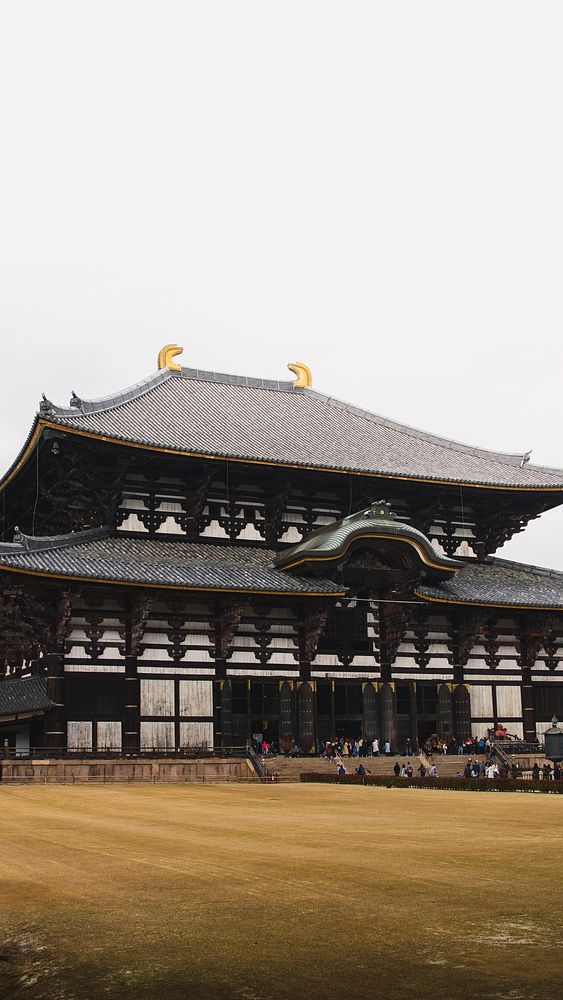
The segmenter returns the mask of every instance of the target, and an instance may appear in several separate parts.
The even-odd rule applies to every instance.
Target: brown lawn
[[[448,792],[327,786],[172,786],[110,787],[0,787],[0,997],[59,1000],[109,998],[280,1000],[357,1000],[417,998],[532,1000],[553,996],[561,979],[563,820],[563,796]]]

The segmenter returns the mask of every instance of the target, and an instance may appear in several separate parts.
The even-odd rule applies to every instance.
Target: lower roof
[[[290,575],[273,567],[276,554],[273,550],[236,545],[228,547],[209,544],[130,538],[124,536],[110,537],[106,530],[101,529],[45,539],[38,539],[20,535],[16,543],[0,545],[0,569],[50,577],[184,589],[298,595],[343,594],[342,587],[329,580]]]
[[[323,577],[310,577],[276,568],[275,561],[280,554],[271,549],[252,547],[239,543],[230,546],[128,537],[124,535],[110,537],[107,529],[96,529],[67,535],[44,538],[17,535],[15,543],[0,543],[0,571],[16,572],[49,579],[62,579],[185,590],[336,597],[346,595],[343,586]],[[440,583],[419,584],[417,595],[432,602],[478,605],[511,608],[527,608],[563,610],[563,573],[500,559],[493,559],[486,563],[468,562],[451,578]]]
[[[54,704],[47,694],[47,678],[43,676],[31,676],[24,678],[11,679],[0,681],[0,717],[30,714],[47,710]]]
[[[515,607],[529,607],[563,609],[563,572],[501,559],[493,559],[486,563],[468,563],[457,575],[438,585],[421,585],[417,590],[418,595],[434,601],[453,603]]]

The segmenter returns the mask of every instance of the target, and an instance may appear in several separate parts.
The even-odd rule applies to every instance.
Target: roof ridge
[[[512,568],[525,570],[539,576],[555,579],[563,579],[563,571],[552,568],[539,566],[532,564],[528,564],[498,557],[491,557],[487,564],[498,566],[504,568]],[[473,564],[468,563],[468,566]]]
[[[0,554],[9,554],[13,555],[24,552],[32,552],[59,549],[107,537],[109,533],[109,527],[99,527],[53,536],[37,536],[25,534],[16,529],[13,542],[0,542]]]

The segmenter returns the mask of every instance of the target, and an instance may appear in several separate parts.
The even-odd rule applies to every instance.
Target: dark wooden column
[[[64,750],[66,746],[66,723],[64,705],[64,656],[62,652],[48,652],[45,657],[47,673],[47,695],[54,703],[54,707],[50,709],[46,719],[45,732],[45,747],[51,750]]]
[[[479,638],[482,627],[487,620],[487,613],[483,610],[477,610],[471,613],[467,611],[452,615],[450,622],[450,637],[448,643],[451,653],[449,660],[453,668],[453,674],[454,688],[452,698],[453,722],[453,730],[456,740],[462,741],[472,736],[470,696],[469,690],[464,683],[464,668],[467,663],[473,647]]]
[[[412,682],[409,685],[409,706],[410,734],[411,744],[413,748],[417,748],[419,744],[418,731],[418,717],[417,706],[416,683]]]
[[[380,739],[380,717],[379,694],[373,681],[367,681],[363,686],[363,732],[364,738],[372,742],[375,738]]]
[[[290,752],[294,746],[296,733],[295,723],[293,681],[284,680],[280,682],[279,699],[279,739],[280,749],[286,753]]]
[[[394,685],[387,681],[382,683],[379,691],[380,697],[381,727],[381,740],[390,742],[392,752],[397,750],[397,726],[396,697]]]
[[[65,642],[71,617],[71,596],[69,590],[63,590],[57,594],[54,622],[54,628],[51,633],[51,640],[54,648],[46,654],[47,688],[48,697],[54,702],[54,706],[47,714],[45,721],[44,736],[45,746],[52,750],[61,750],[66,749],[67,742],[66,733],[66,723],[64,687],[64,662]]]
[[[232,647],[233,640],[239,626],[243,610],[243,604],[227,601],[217,601],[213,625],[214,654],[215,662],[214,703],[215,707],[214,716],[215,744],[225,747],[231,747],[233,742],[232,721],[232,686],[227,677],[227,658]],[[250,711],[250,690],[248,685],[247,698],[247,739],[251,728]]]
[[[460,683],[455,686],[453,692],[452,704],[453,708],[453,725],[455,738],[459,741],[463,741],[472,736],[471,725],[471,719],[470,696],[469,691],[466,685]]]
[[[136,593],[130,597],[129,613],[126,628],[125,659],[125,690],[122,745],[125,753],[136,754],[140,752],[140,689],[137,658],[142,648],[142,641],[153,603],[153,597],[150,592],[142,590]]]
[[[219,733],[215,734],[219,736],[221,746],[226,747],[231,747],[233,742],[232,725],[232,687],[231,682],[227,677],[216,682],[220,689],[219,708],[220,719],[219,724]]]
[[[518,663],[522,671],[522,703],[524,739],[528,742],[534,742],[536,737],[536,724],[533,697],[532,681],[531,672],[543,644],[544,638],[541,620],[537,617],[530,616],[522,618],[517,636],[517,646],[519,654]]]
[[[309,681],[304,681],[299,684],[297,692],[297,717],[298,743],[303,753],[311,753],[315,748],[316,735],[315,730],[315,694],[313,684]]]
[[[451,686],[444,682],[438,684],[438,731],[440,736],[448,742],[450,741],[454,731],[453,722],[453,710]]]

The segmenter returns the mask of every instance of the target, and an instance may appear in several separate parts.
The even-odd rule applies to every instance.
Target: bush
[[[425,788],[436,789],[491,792],[535,792],[551,794],[563,794],[563,781],[525,781],[521,779],[513,779],[493,780],[485,778],[470,779],[450,777],[434,778],[427,777],[423,778],[417,777],[408,778],[402,777],[374,775],[368,774],[364,776],[354,774],[341,776],[335,774],[309,772],[300,774],[300,782],[324,783],[354,785],[366,785],[391,788]]]

